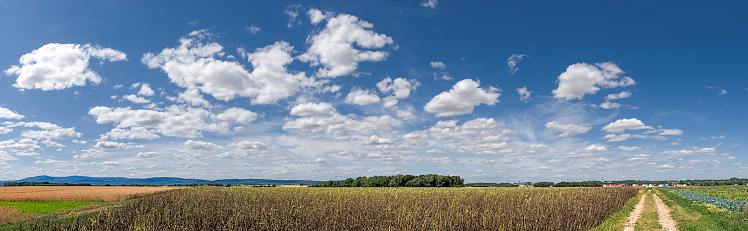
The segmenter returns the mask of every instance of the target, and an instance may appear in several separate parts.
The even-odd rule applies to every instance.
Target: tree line
[[[416,176],[412,175],[405,175],[399,174],[392,176],[375,176],[369,177],[363,176],[355,178],[351,178],[341,181],[334,181],[330,180],[325,182],[319,182],[311,186],[316,187],[464,187],[464,180],[458,176],[449,176],[433,174],[421,175]]]
[[[92,186],[92,184],[88,183],[52,183],[48,182],[44,181],[46,182],[5,182],[4,181],[3,186]]]

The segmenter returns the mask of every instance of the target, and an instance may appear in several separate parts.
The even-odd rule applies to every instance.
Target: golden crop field
[[[0,187],[0,201],[11,201],[15,202],[36,201],[97,201],[114,202],[144,196],[156,192],[177,189],[179,187],[139,187],[117,186],[25,186],[17,187]]]
[[[94,217],[74,221],[60,227],[70,230],[586,230],[596,226],[619,210],[638,192],[637,188],[496,188],[272,188],[240,188],[196,187],[150,195],[101,213]],[[37,224],[29,228],[44,229],[48,224]]]

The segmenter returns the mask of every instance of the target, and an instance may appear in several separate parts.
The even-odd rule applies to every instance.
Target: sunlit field
[[[196,187],[153,194],[83,219],[69,219],[60,226],[67,229],[98,230],[416,230],[585,230],[596,226],[622,208],[639,190],[635,188],[457,188],[242,188]],[[50,224],[38,223],[36,228],[49,227]]]
[[[96,211],[113,206],[116,203],[122,202],[127,200],[145,196],[153,193],[168,190],[179,189],[175,187],[113,187],[91,186],[23,186],[19,187],[0,187],[0,225],[16,223],[31,220],[39,219],[55,221],[66,213],[76,214],[75,211]]]
[[[114,186],[110,187],[98,186],[23,186],[21,187],[0,187],[0,201],[11,201],[15,202],[36,201],[95,201],[112,202],[121,201],[146,195],[156,192],[177,189],[174,187],[136,187]]]

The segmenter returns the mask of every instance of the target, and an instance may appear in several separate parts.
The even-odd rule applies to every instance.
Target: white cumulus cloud
[[[632,93],[628,91],[624,91],[617,94],[610,94],[605,97],[605,100],[610,100],[621,99],[628,98],[632,96]]]
[[[375,94],[369,92],[371,91],[367,90],[361,90],[363,89],[354,88],[347,96],[345,100],[345,103],[350,104],[363,105],[367,105],[376,103],[380,102],[380,98]]]
[[[213,132],[228,132],[228,123],[224,122],[215,122],[210,120],[213,114],[203,109],[197,108],[181,107],[173,105],[161,110],[153,110],[141,109],[133,110],[128,107],[124,108],[111,108],[103,106],[98,106],[89,110],[88,114],[94,116],[97,123],[102,124],[113,123],[116,128],[125,129],[145,129],[151,133],[169,136],[191,138],[202,136],[202,131]]]
[[[165,48],[158,54],[148,53],[143,56],[142,61],[150,68],[159,68],[166,72],[171,81],[181,87],[191,90],[196,89],[205,94],[211,95],[216,99],[228,101],[238,97],[251,97],[251,104],[271,104],[296,94],[302,86],[317,84],[305,76],[303,72],[290,74],[285,67],[293,61],[291,54],[294,48],[286,42],[281,41],[258,49],[253,53],[244,54],[255,69],[250,73],[242,65],[234,61],[225,61],[216,59],[224,55],[222,46],[214,42],[206,42],[205,40],[213,36],[205,30],[195,31],[180,39],[180,45],[175,48]]]
[[[502,94],[498,93],[498,88],[491,87],[485,88],[480,88],[480,83],[471,79],[465,79],[457,83],[447,92],[443,92],[436,96],[424,106],[424,110],[430,113],[435,113],[437,117],[445,117],[449,116],[469,114],[473,112],[475,106],[482,104],[493,105],[499,102],[498,97]]]
[[[6,108],[0,107],[0,118],[7,119],[21,119],[25,117],[25,116],[19,114]]]
[[[396,98],[406,98],[410,96],[411,91],[415,91],[415,89],[421,84],[417,80],[413,79],[408,80],[404,78],[397,78],[393,80],[389,77],[386,78],[376,84],[376,85],[380,91],[385,94],[392,92],[393,96]]]
[[[251,122],[257,119],[257,113],[241,108],[234,107],[226,110],[222,113],[216,115],[215,117],[220,120],[233,122],[242,124],[246,124]]]
[[[334,16],[326,17],[327,23],[324,29],[306,39],[310,46],[306,52],[298,57],[300,61],[309,62],[311,66],[316,66],[323,65],[317,72],[317,76],[333,78],[350,74],[356,70],[359,62],[367,61],[371,61],[375,62],[384,60],[389,53],[385,51],[361,50],[362,49],[377,49],[393,43],[392,38],[385,35],[376,33],[370,30],[374,25],[350,14],[339,14]],[[322,20],[311,11],[319,11],[311,8],[310,12],[311,20]]]
[[[29,53],[23,55],[20,59],[20,66],[14,65],[4,72],[9,75],[19,75],[13,87],[24,89],[40,89],[44,91],[65,89],[75,86],[85,86],[87,81],[93,84],[98,84],[103,80],[98,74],[89,68],[89,62],[92,57],[100,60],[102,62],[107,61],[111,62],[116,61],[126,60],[126,54],[122,52],[109,48],[104,48],[100,46],[88,44],[83,45],[77,44],[67,44],[49,43]]]
[[[601,129],[609,133],[622,133],[626,130],[636,130],[649,129],[653,129],[653,127],[645,125],[644,123],[639,120],[635,118],[629,119],[620,119],[610,123],[606,125]]]
[[[545,124],[546,129],[550,129],[561,133],[556,136],[561,137],[567,137],[572,136],[578,134],[585,133],[591,129],[593,127],[580,125],[572,123],[567,123],[555,121],[553,121]]]
[[[387,131],[395,127],[402,126],[403,122],[387,115],[381,116],[377,116],[359,117],[355,115],[342,115],[335,110],[329,103],[307,103],[295,106],[291,110],[291,114],[300,117],[286,122],[283,127],[284,130],[307,135],[322,134],[329,139],[338,140],[349,140],[355,136],[369,136],[378,131]]]
[[[620,77],[624,72],[615,64],[608,62],[592,65],[585,63],[578,63],[569,66],[565,72],[558,77],[558,88],[553,90],[554,97],[567,100],[576,99],[582,99],[584,95],[597,93],[602,88],[610,88],[630,86],[636,83],[631,77]]]

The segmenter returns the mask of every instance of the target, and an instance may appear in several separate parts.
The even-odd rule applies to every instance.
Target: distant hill
[[[282,185],[289,185],[302,183],[306,185],[312,185],[320,181],[302,180],[281,180],[259,179],[225,179],[210,181],[211,180],[193,179],[188,179],[172,177],[135,178],[117,177],[95,177],[79,176],[57,177],[52,177],[45,175],[30,177],[14,181],[5,181],[8,182],[39,182],[62,183],[89,183],[95,185],[103,185],[107,184],[114,185],[131,185],[135,184],[140,185],[162,185],[185,184],[221,183],[225,184],[229,183],[233,185],[267,185],[271,184]]]

